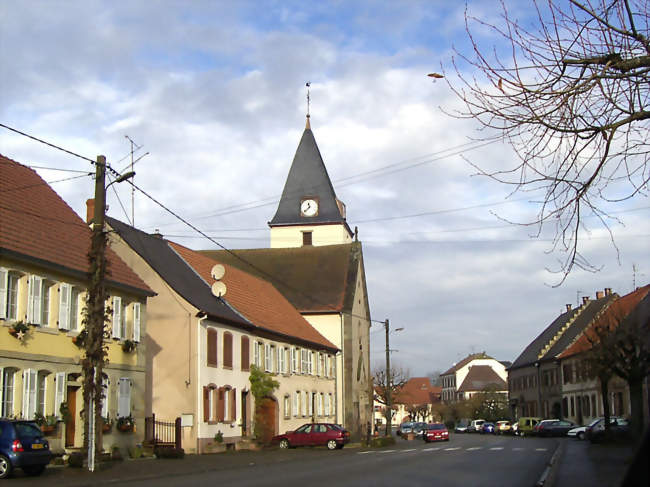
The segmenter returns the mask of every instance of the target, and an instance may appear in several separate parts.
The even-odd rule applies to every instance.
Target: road
[[[17,472],[17,478],[8,483],[23,486],[39,486],[54,485],[98,487],[102,485],[169,487],[202,485],[281,486],[285,485],[332,486],[484,486],[515,487],[535,485],[560,441],[568,441],[563,439],[503,437],[488,435],[452,435],[450,441],[426,444],[420,440],[406,441],[399,439],[396,446],[382,449],[346,448],[329,452],[325,447],[284,450],[274,449],[257,452],[235,452],[215,455],[189,456],[184,460],[142,460],[113,464],[106,470],[93,474],[69,468],[49,469],[39,478],[29,478]]]

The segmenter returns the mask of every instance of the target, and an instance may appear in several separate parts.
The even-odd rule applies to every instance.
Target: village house
[[[295,429],[306,422],[315,421],[334,422],[337,416],[336,393],[338,348],[313,328],[270,283],[227,264],[222,263],[156,235],[147,234],[112,218],[106,220],[112,229],[111,246],[158,295],[150,300],[147,342],[147,412],[166,419],[181,417],[183,448],[189,452],[203,453],[220,433],[225,444],[238,444],[253,437],[255,401],[251,393],[250,372],[252,364],[273,375],[280,385],[264,404],[263,421],[272,426],[272,434]]]
[[[337,381],[337,413],[336,420],[349,430],[353,439],[358,439],[365,435],[367,426],[372,420],[372,383],[369,365],[369,350],[370,310],[368,301],[362,245],[347,224],[345,204],[337,198],[307,118],[307,123],[293,160],[276,213],[269,223],[271,248],[238,250],[207,250],[202,252],[221,263],[227,263],[269,281],[287,298],[309,323],[341,351],[336,357]]]
[[[4,156],[0,158],[0,416],[40,420],[47,428],[52,451],[66,450],[83,446],[84,423],[80,414],[83,409],[81,360],[84,356],[83,343],[84,333],[83,314],[87,293],[91,231],[86,224],[35,171]],[[104,449],[133,447],[144,440],[145,353],[142,343],[146,338],[147,302],[154,292],[110,249],[107,253],[109,273],[106,283],[110,297],[106,304],[110,314],[107,365],[104,369],[105,398],[102,405]],[[118,431],[117,423],[126,431]]]
[[[441,394],[442,388],[437,386],[432,385],[431,380],[427,377],[416,377],[408,380],[391,399],[392,407],[391,423],[398,425],[406,421],[415,421],[428,422],[434,420],[433,410],[433,406],[441,401]],[[374,421],[375,429],[378,430],[385,427],[386,423],[385,411],[386,406],[379,400],[376,393],[374,401]]]
[[[469,355],[441,374],[442,390],[441,400],[447,404],[468,399],[478,393],[487,390],[507,395],[508,390],[507,386],[508,374],[506,369],[510,362],[501,362],[489,356],[484,352]]]

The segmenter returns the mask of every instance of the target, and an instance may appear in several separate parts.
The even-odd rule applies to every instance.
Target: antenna
[[[310,90],[311,82],[307,82],[306,84],[307,92],[307,118],[310,118]]]
[[[138,150],[142,148],[142,146],[137,144],[127,135],[124,136],[129,141],[131,146],[130,155],[131,156],[130,171],[134,173],[134,163],[141,159],[145,156],[149,154],[148,152],[138,158],[138,159],[134,161],[134,153]],[[135,187],[133,184],[131,187],[131,192],[132,214],[131,223],[135,228],[134,211],[134,203]]]

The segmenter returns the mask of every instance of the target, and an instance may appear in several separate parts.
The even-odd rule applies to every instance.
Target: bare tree
[[[409,379],[409,371],[398,367],[391,367],[390,378],[390,384],[386,374],[386,369],[377,367],[373,371],[374,400],[384,405],[384,417],[388,418],[387,412],[388,412],[387,403],[388,392],[390,389],[391,403],[391,411],[394,409],[395,399],[400,390]],[[387,430],[388,428],[388,419],[387,420]]]
[[[579,231],[585,228],[585,217],[595,216],[608,231],[615,246],[610,226],[614,220],[606,205],[647,194],[647,185],[650,174],[648,165],[650,72],[650,54],[648,0],[571,0],[567,3],[554,0],[533,1],[538,28],[531,30],[510,15],[502,2],[503,21],[494,26],[466,13],[466,29],[473,49],[471,54],[456,53],[454,59],[455,81],[446,76],[449,85],[465,104],[465,109],[454,116],[476,119],[485,131],[482,140],[505,140],[515,149],[518,159],[510,168],[484,169],[475,165],[479,173],[512,187],[512,192],[531,192],[531,199],[540,203],[535,220],[518,223],[537,227],[537,236],[549,225],[555,234],[551,250],[561,255],[557,272],[563,273],[562,282],[575,266],[592,271],[598,270],[582,256],[579,249]],[[487,29],[504,40],[505,49],[482,47],[473,32]]]

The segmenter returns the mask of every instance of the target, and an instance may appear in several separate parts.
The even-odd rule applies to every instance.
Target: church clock
[[[316,199],[310,198],[306,198],[301,201],[300,207],[301,215],[307,217],[312,217],[318,215],[318,203]]]

